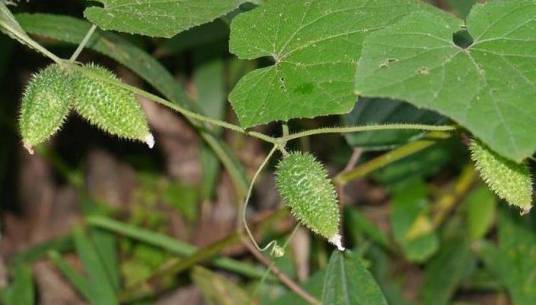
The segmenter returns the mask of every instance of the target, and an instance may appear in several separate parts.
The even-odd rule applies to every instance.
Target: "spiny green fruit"
[[[72,96],[69,73],[57,64],[53,64],[34,75],[27,86],[23,95],[19,120],[19,126],[23,141],[24,146],[32,155],[34,146],[46,141],[60,129],[69,113]]]
[[[337,197],[334,187],[330,181],[326,170],[322,164],[316,160],[314,156],[308,153],[293,152],[279,162],[276,171],[276,182],[277,188],[284,202],[290,209],[293,215],[303,224],[314,232],[326,238],[341,250],[344,250],[339,232],[340,214]]]
[[[89,64],[77,70],[73,83],[75,97],[73,102],[75,110],[92,124],[109,133],[123,138],[144,141],[151,149],[154,145],[154,139],[149,130],[148,124],[144,114],[133,93],[114,84],[118,80],[114,74],[108,70],[97,65]]]
[[[521,208],[523,214],[528,213],[532,207],[532,196],[533,190],[530,172],[526,164],[514,162],[499,155],[477,140],[472,140],[470,147],[471,155],[482,178],[493,191],[501,198],[505,200],[510,204]]]

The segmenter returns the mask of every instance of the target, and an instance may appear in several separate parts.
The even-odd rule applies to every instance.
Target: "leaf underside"
[[[156,0],[146,0],[142,1],[134,0],[98,0],[103,3],[105,7],[89,7],[84,12],[85,17],[103,29],[157,37],[171,37],[178,33],[186,30],[192,27],[209,22],[237,8],[242,3],[246,0],[170,0],[166,1]]]

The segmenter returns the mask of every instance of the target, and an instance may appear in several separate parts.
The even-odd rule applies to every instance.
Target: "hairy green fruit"
[[[90,64],[83,66],[82,70],[77,70],[75,79],[73,83],[74,89],[74,108],[79,114],[90,122],[106,132],[122,138],[144,141],[151,148],[154,144],[154,139],[150,132],[146,118],[133,93],[114,84],[117,79],[113,73],[102,67]]]
[[[533,190],[531,178],[529,170],[526,164],[514,162],[499,155],[477,140],[472,140],[470,147],[471,155],[482,178],[493,191],[501,198],[505,200],[510,204],[518,207],[522,210],[522,214],[528,213],[532,207],[532,194]]]
[[[33,76],[26,88],[22,99],[22,103],[20,111],[19,126],[25,148],[33,155],[33,146],[37,145],[46,141],[60,129],[69,113],[72,96],[69,74],[58,65],[54,63]]]
[[[316,160],[314,156],[308,153],[293,152],[278,163],[276,174],[276,182],[277,188],[284,202],[290,209],[293,215],[303,224],[314,232],[326,238],[341,250],[344,250],[341,241],[341,236],[339,233],[340,214],[337,197],[334,187],[330,181],[326,170],[322,164]]]

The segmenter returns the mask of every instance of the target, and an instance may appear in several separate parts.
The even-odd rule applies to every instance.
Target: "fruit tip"
[[[342,244],[342,237],[341,235],[337,233],[327,240],[332,244],[335,245],[340,252],[341,250],[341,252],[346,250],[344,246]]]
[[[524,208],[523,207],[520,213],[521,216],[524,216],[529,214],[532,208],[532,206]]]
[[[154,137],[150,132],[144,139],[144,141],[149,148],[152,149],[155,145],[155,141]]]
[[[31,145],[27,143],[23,143],[24,148],[27,150],[30,155],[34,155],[34,151]]]

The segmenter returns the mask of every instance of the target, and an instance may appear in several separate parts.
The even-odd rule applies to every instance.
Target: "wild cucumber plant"
[[[142,141],[153,147],[154,141],[145,118],[135,99],[136,94],[169,107],[192,121],[201,130],[215,125],[270,143],[273,148],[255,174],[245,201],[243,215],[245,229],[250,233],[245,220],[245,208],[257,176],[277,150],[284,155],[276,170],[277,190],[299,222],[343,250],[340,232],[340,218],[337,196],[323,165],[310,153],[286,152],[288,141],[318,134],[397,130],[460,132],[479,139],[471,142],[470,151],[482,178],[497,195],[527,213],[532,205],[532,182],[526,162],[536,150],[536,109],[533,100],[536,90],[535,50],[536,0],[496,1],[475,5],[467,19],[463,20],[422,2],[414,0],[318,0],[296,1],[275,0],[265,1],[249,12],[236,9],[246,1],[236,0],[201,1],[191,0],[159,2],[127,0],[115,1],[101,0],[105,7],[89,7],[84,14],[93,24],[69,61],[59,58],[30,38],[4,5],[0,4],[0,27],[6,33],[56,62],[35,75],[27,86],[22,103],[19,122],[23,143],[27,149],[44,142],[59,130],[70,110],[74,110],[91,123],[112,135]],[[190,27],[205,23],[233,11],[229,50],[240,59],[254,59],[267,56],[273,60],[273,64],[246,74],[232,90],[229,99],[241,125],[211,118],[163,98],[120,82],[110,71],[95,65],[81,65],[74,60],[88,44],[97,28],[158,37],[170,37]],[[285,125],[288,120],[348,113],[363,97],[382,97],[406,101],[414,105],[438,112],[452,121],[451,125],[433,125],[408,122],[389,124],[321,128],[291,133]],[[247,129],[256,125],[282,121],[283,136],[275,137]],[[56,33],[47,32],[42,35],[69,40]],[[282,254],[282,249],[271,242],[276,256]],[[456,40],[462,34],[472,38],[462,43]],[[229,158],[218,151],[223,163],[229,165]]]

